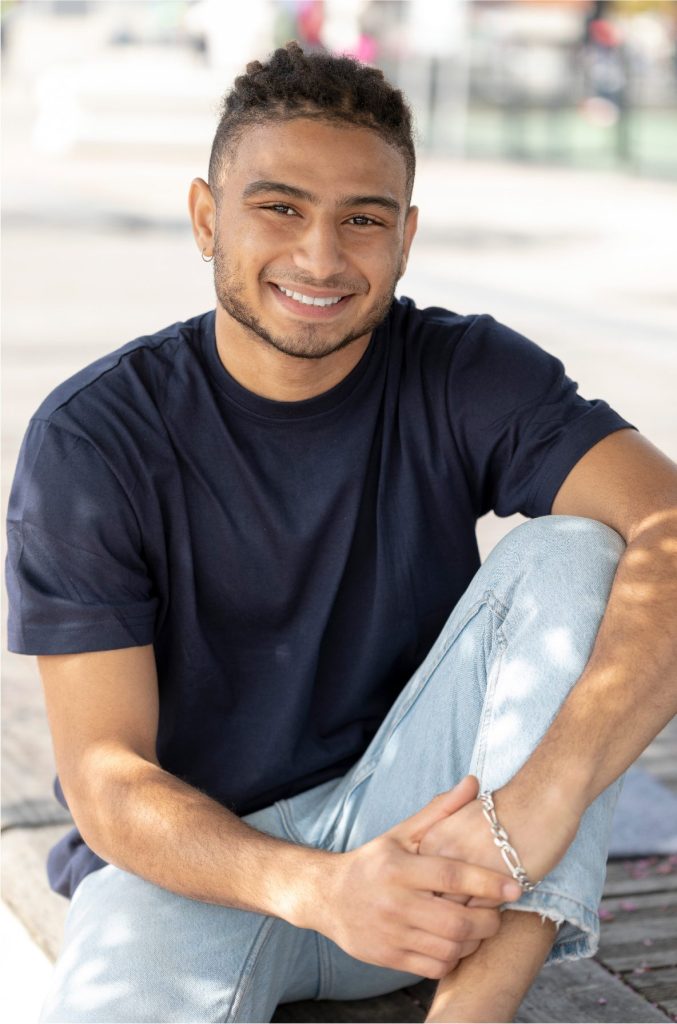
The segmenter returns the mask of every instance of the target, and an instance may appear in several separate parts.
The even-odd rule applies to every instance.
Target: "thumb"
[[[400,840],[404,841],[407,846],[415,850],[425,834],[435,823],[451,815],[476,798],[479,788],[479,783],[476,777],[469,775],[463,779],[451,790],[439,794],[434,798],[418,812],[395,827],[394,832]]]

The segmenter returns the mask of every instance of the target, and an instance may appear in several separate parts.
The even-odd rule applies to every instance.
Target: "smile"
[[[322,307],[333,306],[340,302],[346,296],[330,296],[324,297],[310,296],[294,291],[286,289],[279,285],[276,285],[280,292],[296,301],[305,305]]]

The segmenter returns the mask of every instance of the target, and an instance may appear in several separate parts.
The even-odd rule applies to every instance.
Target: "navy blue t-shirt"
[[[213,311],[138,340],[101,359],[57,388],[33,416],[23,445],[10,502],[8,573],[11,650],[34,654],[73,653],[154,644],[161,691],[157,756],[162,766],[241,816],[343,774],[361,756],[397,696],[425,655],[480,564],[474,526],[483,513],[545,515],[570,469],[601,437],[629,425],[602,401],[585,401],[556,358],[488,316],[462,316],[437,308],[418,310],[411,300],[397,299],[354,370],[330,391],[301,402],[277,402],[255,395],[234,381],[217,357]],[[74,831],[53,850],[49,866],[51,886],[68,896],[85,874],[103,864]]]

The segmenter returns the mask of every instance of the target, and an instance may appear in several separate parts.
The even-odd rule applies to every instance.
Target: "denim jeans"
[[[245,817],[259,830],[296,842],[336,851],[351,850],[396,825],[470,772],[479,777],[483,788],[497,789],[519,770],[543,735],[589,658],[623,546],[621,538],[607,527],[587,519],[550,516],[521,525],[497,545],[454,610],[427,657],[397,699],[364,755],[346,775]],[[269,1021],[278,1003],[306,999],[356,999],[383,994],[420,979],[356,960],[319,933],[294,927],[279,918],[198,902],[173,894],[111,865],[86,877],[75,892],[67,920],[64,945],[41,1019],[62,1022]],[[535,890],[510,907],[543,915],[559,924],[549,963],[593,955],[600,935],[597,911],[605,875],[606,852],[620,780],[607,789],[586,811],[576,837],[563,859]]]

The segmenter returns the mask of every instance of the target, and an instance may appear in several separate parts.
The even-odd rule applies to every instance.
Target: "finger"
[[[403,942],[411,952],[426,956],[444,963],[455,963],[459,961],[462,943],[419,929],[410,929],[404,937]]]
[[[473,776],[466,776],[451,790],[439,794],[418,812],[414,815],[397,825],[392,831],[411,848],[416,849],[423,836],[435,823],[454,813],[475,798],[479,789],[479,781]]]
[[[469,908],[433,897],[429,899],[422,899],[409,913],[407,919],[410,924],[420,930],[444,940],[459,943],[479,940],[491,937],[498,932],[501,922],[500,912],[492,908]]]
[[[475,953],[482,943],[479,939],[474,941],[465,942],[460,944],[460,952],[459,956],[461,960]]]
[[[397,969],[411,973],[419,977],[439,980],[451,973],[455,968],[457,964],[453,962],[449,963],[425,956],[412,951],[404,951],[402,958],[402,964]]]
[[[489,900],[479,897],[474,897],[467,901],[467,906],[472,907],[495,907],[495,900]],[[516,889],[515,891],[516,895],[512,898],[511,902],[515,902],[521,894],[521,889]],[[507,896],[504,902],[508,902]]]
[[[403,874],[403,883],[411,888],[429,892],[477,897],[493,901],[495,905],[516,899],[522,893],[518,883],[502,874],[486,868],[445,857],[422,855],[406,857],[402,866]]]

